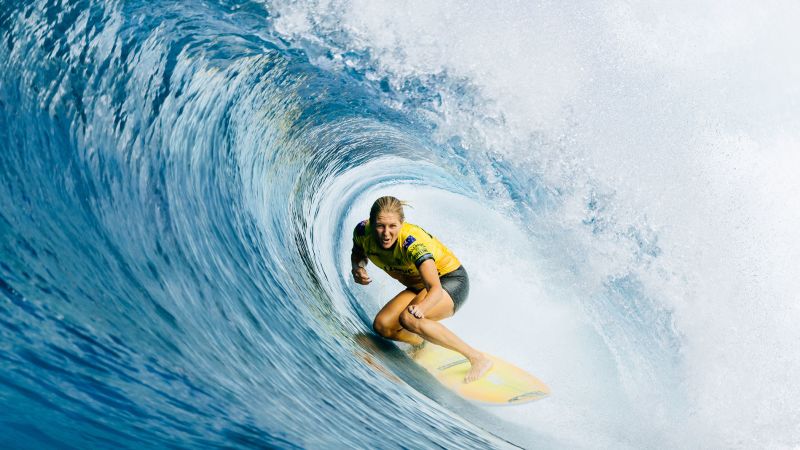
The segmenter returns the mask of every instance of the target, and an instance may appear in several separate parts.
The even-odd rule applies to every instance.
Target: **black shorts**
[[[454,313],[457,312],[466,301],[469,294],[469,280],[467,272],[462,265],[457,268],[457,269],[444,275],[440,276],[440,280],[442,287],[450,296],[454,303]],[[420,292],[423,289],[408,288],[416,293]]]

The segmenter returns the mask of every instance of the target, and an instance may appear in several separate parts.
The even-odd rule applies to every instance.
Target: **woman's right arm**
[[[370,283],[371,281],[365,268],[368,261],[362,248],[354,244],[351,253],[351,264],[352,268],[351,272],[356,283],[366,285]]]

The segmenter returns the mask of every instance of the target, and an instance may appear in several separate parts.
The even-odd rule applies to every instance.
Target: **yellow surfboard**
[[[490,371],[480,379],[471,383],[465,383],[464,379],[470,367],[468,360],[458,353],[427,342],[424,347],[416,352],[413,357],[415,362],[422,366],[444,385],[466,399],[484,403],[508,405],[513,404],[519,404],[541,399],[550,394],[550,389],[543,383],[535,377],[521,369],[493,355],[487,355],[494,361],[494,365]]]

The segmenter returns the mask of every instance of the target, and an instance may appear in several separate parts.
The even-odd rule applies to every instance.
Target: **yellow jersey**
[[[418,270],[419,265],[427,259],[433,259],[440,277],[461,267],[461,263],[449,249],[439,241],[420,227],[403,221],[396,241],[391,249],[383,249],[377,241],[372,227],[368,220],[364,220],[355,227],[353,234],[353,240],[354,248],[361,249],[370,261],[409,288],[421,289],[425,287]]]

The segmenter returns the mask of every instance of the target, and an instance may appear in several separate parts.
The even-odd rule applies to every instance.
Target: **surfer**
[[[353,277],[356,283],[365,285],[371,282],[365,267],[369,260],[404,285],[405,289],[392,298],[378,313],[374,320],[373,329],[383,337],[420,347],[427,341],[460,353],[469,360],[471,367],[465,378],[466,383],[478,380],[492,368],[494,362],[481,352],[468,345],[438,321],[453,316],[466,300],[469,292],[469,282],[467,272],[453,253],[438,240],[418,226],[405,222],[403,209],[404,203],[392,196],[385,196],[377,199],[371,207],[369,219],[361,222],[354,229],[351,257]]]

